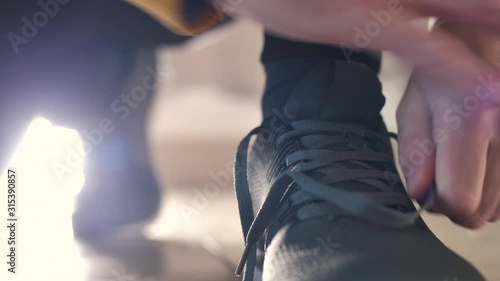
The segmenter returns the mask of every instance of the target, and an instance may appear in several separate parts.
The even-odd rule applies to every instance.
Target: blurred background
[[[233,191],[231,168],[237,144],[248,131],[260,124],[260,95],[263,89],[264,77],[259,58],[262,41],[262,30],[253,22],[239,20],[183,47],[163,48],[156,51],[159,63],[160,84],[151,114],[150,131],[152,160],[163,189],[163,204],[155,219],[145,229],[143,235],[126,235],[89,247],[77,242],[73,237],[71,221],[75,198],[85,180],[81,166],[77,167],[63,183],[54,176],[39,169],[65,157],[64,148],[80,141],[77,133],[73,129],[54,126],[47,119],[36,119],[31,125],[10,165],[19,170],[19,246],[18,275],[6,275],[4,270],[0,271],[0,280],[15,281],[99,281],[212,281],[238,280],[233,273],[243,246],[236,203]],[[425,220],[444,243],[476,265],[489,280],[500,280],[500,224],[490,225],[480,231],[469,231],[456,226],[445,217],[426,215]],[[408,67],[390,55],[385,55],[381,76],[387,101],[384,116],[390,130],[396,131],[395,109],[404,90],[409,74]],[[3,226],[0,230],[0,253],[5,253],[7,231]],[[0,195],[0,211],[5,209],[6,195],[4,191]],[[0,219],[5,220],[1,211]]]

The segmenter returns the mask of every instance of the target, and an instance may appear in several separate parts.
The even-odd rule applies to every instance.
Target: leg
[[[100,1],[81,1],[59,6],[57,16],[26,43],[12,44],[5,40],[0,45],[2,64],[0,68],[0,94],[3,99],[0,123],[2,130],[9,131],[0,141],[0,160],[3,167],[25,128],[35,115],[44,116],[56,124],[77,129],[86,142],[91,143],[85,164],[86,182],[77,201],[77,211],[74,216],[75,233],[79,238],[92,239],[115,227],[139,222],[151,217],[159,206],[159,191],[148,160],[145,133],[147,111],[156,82],[154,48],[157,43],[174,44],[184,42],[187,38],[173,34],[132,6],[122,1],[115,0],[104,3]],[[5,15],[2,19],[13,19],[2,23],[5,33],[18,32],[23,26],[19,19],[25,16],[29,17],[41,9],[36,0],[20,3],[10,1],[1,5],[0,14]],[[140,45],[150,46],[140,60],[136,53]],[[104,132],[101,125],[104,119],[109,120],[107,124]],[[123,95],[130,97],[125,102]]]
[[[266,86],[262,103],[264,117],[271,117],[273,109],[281,110],[291,95],[292,89],[294,85],[291,82],[302,77],[307,70],[320,62],[327,60],[345,60],[344,50],[340,48],[331,46],[319,45],[287,40],[266,33],[264,48],[261,56],[261,60],[266,72],[267,77]],[[352,61],[365,65],[377,74],[380,69],[380,53],[363,53],[356,53],[351,57]],[[287,69],[287,65],[292,67]]]
[[[147,112],[157,81],[155,75],[155,53],[153,49],[146,50],[139,58],[135,49],[103,43],[96,48],[89,46],[71,50],[70,60],[65,56],[51,56],[46,63],[38,64],[33,63],[18,65],[15,75],[7,74],[0,77],[1,95],[4,101],[0,104],[1,110],[1,128],[5,132],[0,140],[2,170],[6,165],[27,126],[35,116],[45,117],[57,125],[77,129],[85,143],[89,144],[85,162],[86,183],[77,201],[77,211],[74,217],[76,235],[81,238],[91,239],[114,227],[143,221],[151,217],[158,208],[160,195],[148,158],[145,132]],[[65,177],[64,171],[52,171],[59,177]],[[103,120],[109,120],[109,124],[103,129]],[[122,100],[122,95],[129,97],[127,101],[130,105]]]
[[[149,161],[147,139],[147,123],[148,111],[157,82],[154,51],[150,50],[138,56],[134,65],[135,72],[131,73],[130,78],[118,95],[115,94],[104,102],[107,106],[97,111],[93,111],[88,115],[96,118],[89,118],[77,125],[87,150],[85,161],[85,173],[87,180],[77,201],[77,209],[73,217],[75,233],[78,237],[89,242],[106,238],[114,239],[120,227],[142,222],[152,217],[159,207],[160,199],[160,193]]]
[[[159,44],[176,44],[184,42],[189,38],[172,34],[153,19],[129,4],[119,0],[101,1],[71,1],[67,4],[61,4],[57,1],[45,1],[48,6],[43,9],[37,0],[22,1],[6,1],[0,4],[0,34],[10,35],[0,42],[0,91],[1,103],[0,128],[4,132],[0,140],[0,169],[4,169],[24,131],[35,114],[45,113],[49,110],[56,111],[55,117],[57,122],[73,128],[81,119],[72,117],[85,115],[85,111],[92,112],[79,106],[82,99],[89,95],[95,96],[87,99],[96,101],[102,90],[99,86],[107,88],[118,86],[111,84],[123,79],[129,67],[117,51],[111,52],[115,67],[104,68],[96,67],[100,64],[94,60],[99,57],[99,46],[113,44],[117,48],[134,48],[141,45],[149,46],[151,50]],[[23,27],[24,23],[21,19],[25,17],[31,21],[34,14],[41,11],[57,12],[57,16],[51,17],[49,23],[41,27]],[[92,93],[74,90],[78,87],[88,87],[92,82],[98,86],[88,88]],[[54,101],[65,104],[58,108],[46,108]],[[89,55],[95,51],[95,56]],[[96,110],[93,105],[90,110]],[[72,108],[63,112],[65,108]]]
[[[385,101],[375,67],[366,58],[350,63],[345,61],[339,48],[298,43],[267,36],[264,51],[263,60],[267,75],[266,92],[263,99],[264,119],[261,126],[248,135],[239,147],[235,167],[236,190],[246,246],[238,271],[244,274],[244,280],[308,280],[312,281],[335,280],[377,281],[388,280],[441,280],[445,279],[484,280],[478,271],[443,245],[424,224],[407,195],[392,158],[392,148],[380,112]],[[249,146],[252,135],[257,135],[253,146]],[[258,248],[264,257],[259,260]],[[275,48],[282,49],[281,55]]]

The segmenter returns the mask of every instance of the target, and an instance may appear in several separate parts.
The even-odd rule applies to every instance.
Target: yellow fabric
[[[186,22],[183,17],[183,9],[185,4],[183,0],[125,0],[141,9],[147,13],[174,32],[183,35],[193,35],[201,33],[207,30],[221,22],[223,18],[223,14],[215,9],[207,10],[205,14],[198,19],[190,22]]]

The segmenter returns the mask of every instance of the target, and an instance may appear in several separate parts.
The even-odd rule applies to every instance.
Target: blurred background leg
[[[3,134],[0,157],[7,158],[24,130],[35,115],[44,117],[61,126],[77,129],[82,137],[84,146],[74,150],[86,152],[86,183],[77,201],[77,212],[75,216],[75,235],[84,239],[98,238],[105,229],[139,222],[151,217],[159,205],[159,193],[148,158],[145,130],[148,106],[157,83],[156,76],[155,48],[159,44],[175,45],[184,42],[189,38],[173,34],[144,13],[123,1],[88,1],[76,0],[63,4],[57,1],[30,1],[25,2],[7,1],[2,4],[1,20],[6,34],[11,34],[9,41],[4,40],[1,47],[3,63],[1,74],[4,88],[1,93],[5,98],[1,105],[8,108],[2,112],[2,129],[10,131],[11,135]],[[42,11],[47,17],[46,23],[41,26],[25,24]]]
[[[101,96],[103,106],[94,108],[90,106],[88,116],[78,121],[76,127],[80,134],[85,152],[85,173],[86,181],[81,193],[77,199],[76,211],[73,217],[75,236],[88,242],[109,242],[117,239],[121,235],[139,235],[141,227],[135,229],[138,233],[134,233],[130,228],[121,229],[121,227],[144,222],[152,217],[159,207],[160,199],[160,192],[149,159],[147,124],[149,109],[157,85],[155,54],[154,50],[150,49],[132,54],[130,58],[133,69],[123,84],[122,89],[107,98]]]

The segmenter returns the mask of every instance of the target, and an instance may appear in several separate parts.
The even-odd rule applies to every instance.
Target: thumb
[[[408,185],[409,192],[411,197],[422,203],[433,184],[435,175],[436,146],[432,136],[432,129],[431,116],[424,100],[423,95],[414,76],[410,81],[404,97],[397,111],[399,139],[399,158],[402,169]]]

